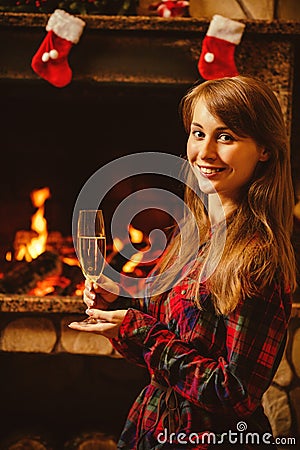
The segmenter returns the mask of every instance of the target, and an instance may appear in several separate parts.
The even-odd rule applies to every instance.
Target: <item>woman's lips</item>
[[[225,170],[225,168],[209,167],[201,166],[197,166],[199,170],[202,175],[209,178],[213,177],[217,175]]]

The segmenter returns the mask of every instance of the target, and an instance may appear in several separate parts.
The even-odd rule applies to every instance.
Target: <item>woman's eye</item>
[[[205,136],[203,132],[198,130],[194,130],[193,132],[192,130],[192,134],[193,134],[195,138],[200,139],[201,139]]]
[[[230,142],[234,141],[234,139],[231,135],[227,134],[223,134],[225,133],[218,135],[218,140],[220,140],[222,142]]]

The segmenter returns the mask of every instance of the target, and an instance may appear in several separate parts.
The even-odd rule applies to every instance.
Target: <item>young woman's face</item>
[[[200,189],[205,193],[209,194],[217,192],[222,202],[237,204],[241,190],[248,182],[251,178],[258,162],[268,160],[268,154],[264,148],[259,147],[252,138],[245,137],[241,137],[232,132],[220,119],[215,117],[207,110],[205,102],[200,99],[196,105],[193,116],[187,147],[187,154],[189,161],[193,168],[198,180]]]

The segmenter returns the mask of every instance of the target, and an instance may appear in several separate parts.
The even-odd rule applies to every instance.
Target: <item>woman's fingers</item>
[[[119,285],[102,274],[101,277],[97,281],[97,283],[92,283],[88,280],[85,281],[84,300],[88,307],[94,306],[99,308],[108,307],[110,303],[116,300],[120,293],[120,289]]]
[[[98,309],[86,309],[86,314],[95,319],[96,319],[113,324],[121,324],[127,311],[127,310],[106,311]]]
[[[77,322],[71,322],[68,326],[72,329],[79,331],[91,332],[92,333],[103,335],[105,336],[105,331],[109,330],[115,326],[110,325],[109,323],[105,323],[105,327],[103,327],[103,323],[99,320],[99,322],[91,322],[87,321]]]
[[[93,333],[100,334],[108,338],[114,338],[118,337],[118,332],[127,311],[127,310],[108,311],[104,311],[96,309],[90,310],[89,309],[85,312],[92,318],[96,320],[94,321],[73,322],[69,324],[70,328],[80,331],[92,332]]]
[[[90,295],[86,295],[84,292],[83,298],[84,302],[88,308],[95,308],[104,309],[104,310],[109,308],[110,304],[110,302],[108,302],[102,297],[98,296],[92,297]]]
[[[98,282],[93,284],[93,287],[96,293],[101,295],[107,302],[112,302],[119,296],[120,292],[120,288],[118,284],[113,281],[109,278],[102,274],[97,281]]]
[[[85,287],[87,290],[91,290],[93,287],[93,283],[88,279],[86,279],[85,282]]]
[[[84,302],[89,308],[94,306],[96,295],[95,293],[91,291],[87,288],[85,288],[83,294],[83,298]]]

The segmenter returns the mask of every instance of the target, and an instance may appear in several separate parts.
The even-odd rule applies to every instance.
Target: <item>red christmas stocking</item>
[[[56,9],[49,19],[46,28],[47,34],[36,53],[32,59],[31,66],[35,73],[56,87],[63,87],[70,83],[72,76],[72,71],[69,65],[68,56],[73,44],[78,43],[84,27],[86,23],[79,18],[72,15],[60,9]]]
[[[215,79],[225,77],[230,77],[238,75],[234,57],[236,47],[240,42],[244,31],[245,25],[237,21],[218,15],[214,15],[202,44],[202,48],[200,58],[198,64],[198,69],[201,76],[205,79]]]

